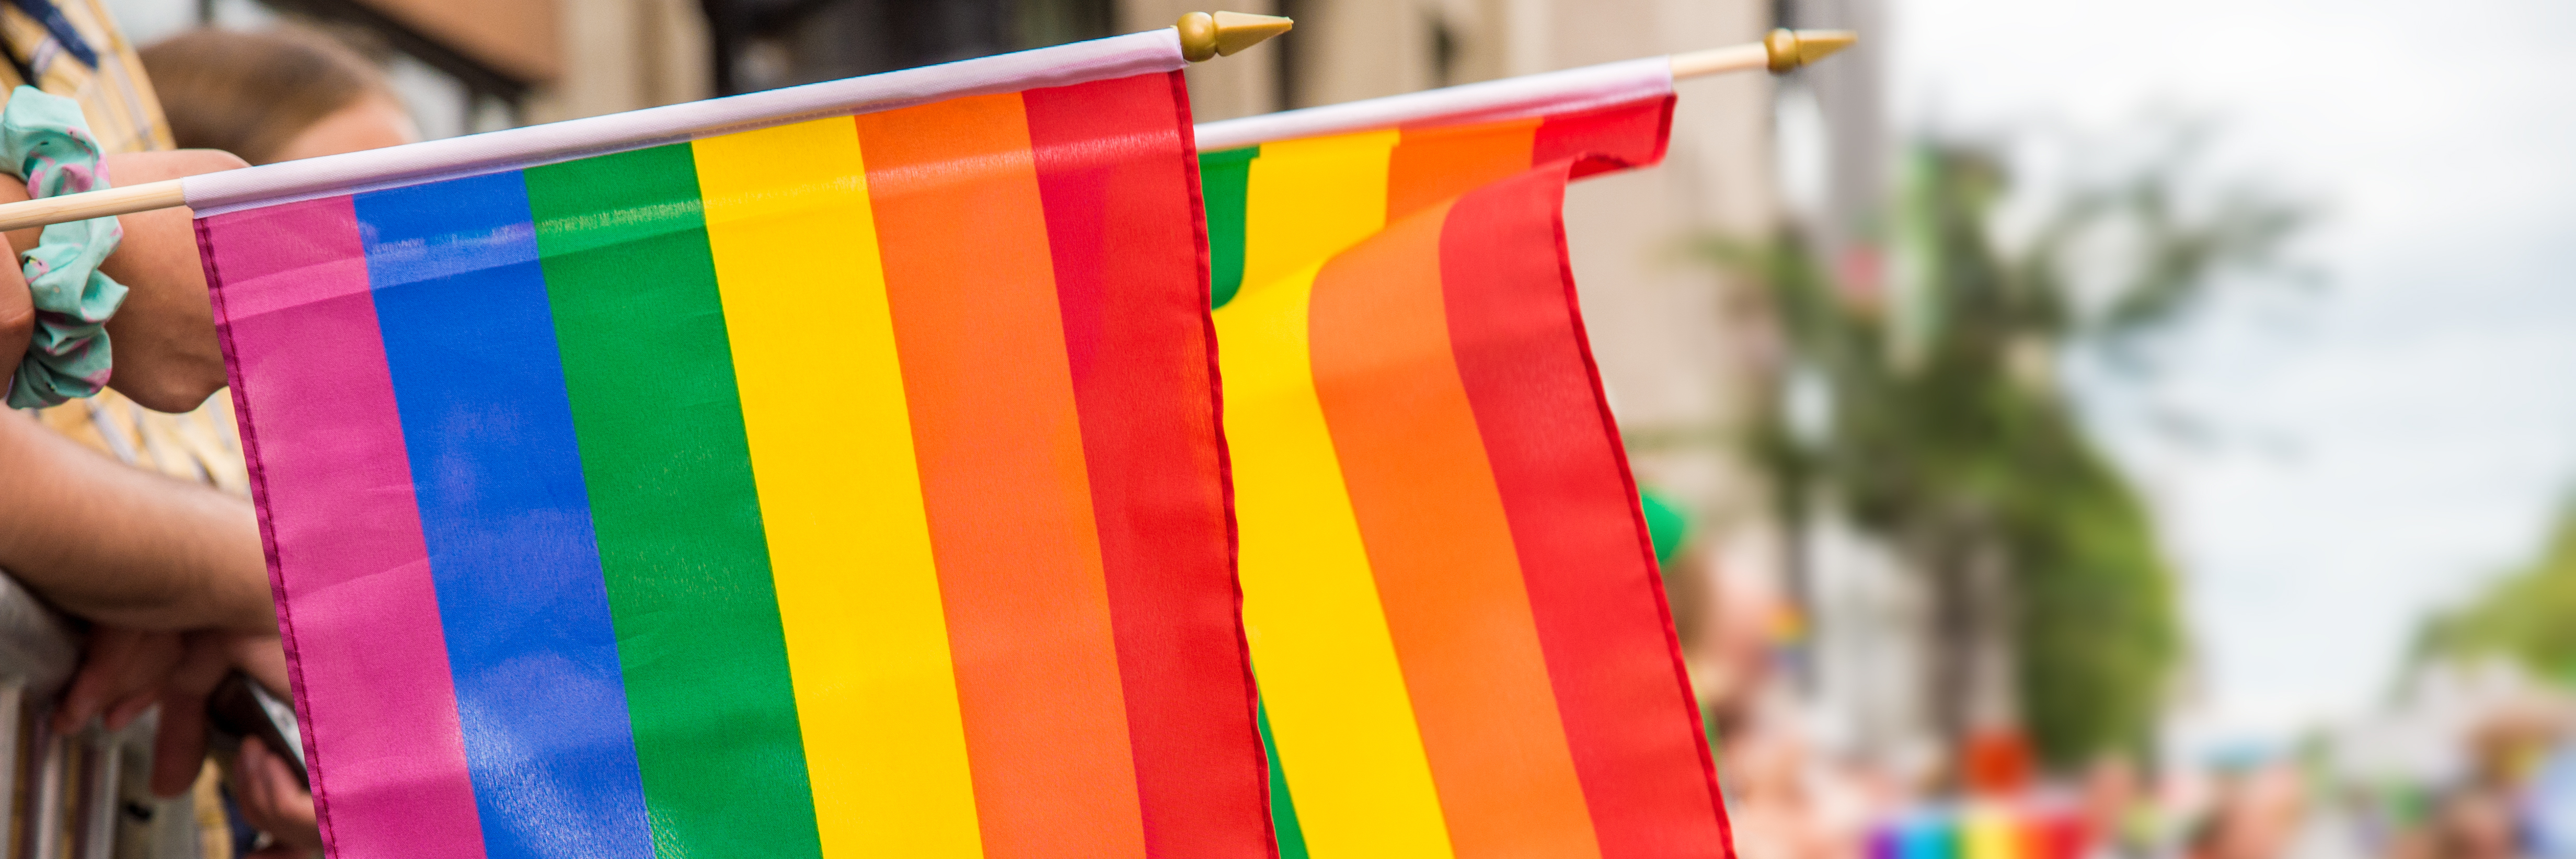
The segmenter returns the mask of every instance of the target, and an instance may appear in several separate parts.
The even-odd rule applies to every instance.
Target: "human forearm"
[[[120,465],[52,434],[23,413],[0,410],[0,513],[0,566],[63,609],[98,622],[139,629],[175,630],[211,627],[250,633],[274,633],[275,626],[254,512],[242,499]]]

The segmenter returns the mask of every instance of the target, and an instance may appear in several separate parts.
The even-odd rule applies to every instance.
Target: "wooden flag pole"
[[[1686,79],[1730,72],[1766,69],[1774,73],[1784,73],[1811,64],[1843,49],[1858,40],[1855,32],[1847,30],[1800,30],[1774,29],[1760,42],[1671,55],[1668,59],[1674,79]]]
[[[186,202],[182,179],[171,179],[140,184],[45,198],[32,199],[0,206],[0,232],[67,222],[181,206]]]
[[[1775,30],[1762,41],[1729,47],[1525,75],[1384,97],[1201,123],[1194,130],[1200,151],[1216,151],[1271,142],[1418,124],[1492,120],[1560,109],[1568,105],[1670,95],[1675,80],[1732,72],[1762,70],[1785,72],[1813,63],[1853,43],[1857,37],[1849,31]]]
[[[1668,56],[1672,78],[1681,79],[1759,69],[1782,73],[1813,63],[1853,43],[1857,36],[1848,30],[1774,30],[1760,42]],[[169,180],[0,205],[0,232],[72,221],[181,206],[187,203],[182,179]],[[1185,58],[1193,62],[1230,55],[1289,30],[1293,23],[1288,18],[1228,12],[1185,14],[1176,24]]]
[[[107,217],[186,205],[185,179],[173,179],[0,205],[0,232],[100,217]],[[1290,29],[1292,22],[1288,18],[1229,12],[1185,14],[1176,25],[1185,58],[1193,63],[1233,54]]]
[[[1285,17],[1221,11],[1216,13],[1193,12],[1183,15],[1175,25],[1183,45],[1185,59],[1191,62],[1202,62],[1217,56],[1229,56],[1291,29],[1294,21]]]

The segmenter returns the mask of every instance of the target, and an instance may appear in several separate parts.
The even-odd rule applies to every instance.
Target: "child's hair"
[[[370,96],[393,97],[378,67],[332,36],[294,26],[255,32],[202,28],[178,34],[141,49],[140,55],[179,147],[227,150],[253,164],[270,163],[290,141],[317,122]]]

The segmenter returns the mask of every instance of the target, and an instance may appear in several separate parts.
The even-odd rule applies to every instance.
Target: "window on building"
[[[1116,26],[1114,0],[702,0],[715,41],[716,91],[732,94],[881,72],[1113,35]]]

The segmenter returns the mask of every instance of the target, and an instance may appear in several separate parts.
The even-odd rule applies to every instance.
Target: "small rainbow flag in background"
[[[259,501],[325,838],[336,855],[358,857],[1258,857],[1270,855],[1259,744],[1239,633],[1180,50],[1170,30],[840,84],[892,95],[791,124],[568,160],[469,149],[523,143],[586,155],[573,123],[463,139],[442,152],[492,156],[461,176],[277,202],[233,196],[193,202]],[[224,180],[290,189],[381,162],[320,160]]]
[[[1622,450],[1593,371],[1567,268],[1559,210],[1569,177],[1661,159],[1671,104],[1669,67],[1658,60],[1576,74],[1578,86],[1515,105],[1419,126],[1365,129],[1201,155],[1214,251],[1220,349],[1248,636],[1272,752],[1272,812],[1284,857],[1638,858],[1730,856],[1725,819]],[[1201,126],[1201,146],[1334,122],[1287,116]],[[1426,98],[1482,98],[1477,88]]]
[[[1956,805],[1915,807],[1871,826],[1865,842],[1866,859],[2077,859],[2094,853],[2097,844],[2107,844],[2121,837],[2118,832],[2092,832],[2075,808],[2049,801],[1996,801],[1987,799]]]

